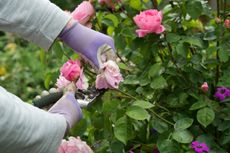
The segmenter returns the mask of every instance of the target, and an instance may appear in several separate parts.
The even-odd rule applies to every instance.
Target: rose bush
[[[219,3],[218,8],[212,7],[206,0],[171,0],[167,1],[159,0],[125,0],[121,1],[112,1],[114,6],[102,5],[97,1],[93,1],[93,5],[97,10],[95,16],[92,20],[92,28],[109,35],[114,38],[119,60],[118,64],[124,80],[117,89],[110,89],[88,109],[83,110],[85,117],[71,130],[70,135],[79,136],[89,144],[95,153],[114,153],[135,152],[150,153],[154,151],[162,153],[192,153],[200,151],[212,153],[228,153],[230,140],[229,112],[230,106],[229,94],[230,82],[229,53],[230,35],[228,26],[230,2],[226,0],[214,1]],[[21,56],[14,56],[14,60],[2,54],[2,65],[8,62],[10,66],[6,67],[6,74],[0,78],[1,84],[6,84],[12,77],[12,81],[22,82],[20,87],[14,86],[16,91],[31,92],[30,99],[34,94],[34,90],[28,90],[32,88],[52,87],[56,82],[61,65],[67,61],[67,55],[73,59],[79,58],[61,42],[56,42],[53,47],[53,52],[47,58],[43,51],[37,52],[36,57],[40,58],[46,70],[36,70],[40,66],[32,66],[38,61],[34,60],[28,64],[21,64],[24,69],[18,69],[19,62],[15,63]],[[84,64],[84,72],[89,81],[89,85],[95,85],[95,74],[88,66]],[[23,44],[17,51],[23,50],[20,62],[29,62]],[[10,55],[14,52],[14,48],[5,47],[0,47]],[[32,69],[37,79],[31,80],[31,74],[24,65]],[[77,5],[75,0],[66,2],[72,8]],[[44,72],[44,84],[40,82],[42,77],[35,72]],[[148,10],[155,10],[156,15],[148,14]],[[139,15],[143,16],[136,22],[134,18]],[[28,50],[38,51],[31,46]],[[56,0],[57,4],[64,2]],[[25,75],[28,80],[22,80]],[[66,8],[66,4],[62,4],[63,8]],[[31,81],[37,81],[34,85]],[[14,77],[17,71],[18,76]],[[9,43],[4,40],[4,44]]]

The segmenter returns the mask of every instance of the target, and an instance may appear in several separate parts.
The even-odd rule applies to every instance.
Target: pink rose
[[[230,19],[226,19],[224,24],[226,28],[230,28]]]
[[[94,8],[91,3],[87,1],[83,1],[71,14],[73,18],[74,19],[78,21],[82,24],[87,26],[88,27],[92,25],[90,24],[91,25],[85,23],[88,23],[93,16],[94,16],[95,12]]]
[[[81,71],[80,62],[79,60],[69,60],[61,67],[60,72],[61,70],[61,75],[65,77],[67,80],[71,81],[75,81],[79,76]]]
[[[59,88],[57,89],[61,89],[65,87],[71,83],[71,82],[64,77],[60,75],[58,79],[57,78],[56,86]]]
[[[83,72],[83,68],[80,73],[80,76],[77,82],[76,83],[77,88],[81,90],[84,90],[88,88],[89,84],[88,85],[88,80],[85,76]]]
[[[116,63],[113,61],[110,60],[105,63],[104,63],[102,68],[103,70],[103,72],[97,76],[96,81],[96,88],[99,89],[116,88],[118,88],[119,83],[122,81],[123,81],[122,74],[121,76],[120,70]]]
[[[142,12],[138,15],[137,15],[133,18],[136,25],[141,29],[136,30],[136,34],[137,33],[139,37],[143,37],[148,34],[150,33],[154,33],[159,34],[163,32],[164,32],[165,29],[163,25],[161,25],[162,20],[163,16],[161,11],[158,11],[154,9],[150,9],[152,10],[147,10]]]
[[[82,141],[79,137],[75,138],[73,137],[69,137],[69,140],[68,141],[64,140],[62,142],[60,146],[59,145],[58,153],[93,153],[93,152],[90,147],[85,143],[87,142]]]
[[[208,91],[209,87],[207,82],[204,82],[201,87],[201,90],[205,93]]]

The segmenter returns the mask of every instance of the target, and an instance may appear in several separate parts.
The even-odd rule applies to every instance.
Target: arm
[[[59,145],[64,135],[67,126],[66,120],[62,115],[49,113],[34,107],[26,103],[22,102],[19,98],[0,87],[0,147],[0,153],[14,153],[18,152],[25,153],[56,153]]]
[[[0,0],[0,30],[11,32],[19,34],[23,38],[33,42],[45,49],[48,50],[54,41],[71,18],[70,16],[48,0]]]

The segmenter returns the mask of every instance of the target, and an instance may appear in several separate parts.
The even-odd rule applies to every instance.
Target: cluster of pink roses
[[[60,70],[61,74],[57,80],[56,86],[60,89],[62,89],[67,86],[72,82],[74,82],[76,86],[77,89],[79,89],[83,90],[88,88],[88,80],[84,74],[83,71],[83,69],[79,60],[68,60],[61,68]],[[100,74],[97,75],[96,80],[96,88],[99,89],[118,88],[118,86],[123,79],[119,68],[115,62],[110,60],[104,63]]]
[[[81,68],[81,64],[79,60],[68,60],[61,68],[60,70],[61,74],[57,80],[56,86],[60,89],[62,89],[68,85],[72,82],[74,82],[75,83],[77,88],[83,90],[88,88],[88,80],[84,74],[83,72],[83,68]]]

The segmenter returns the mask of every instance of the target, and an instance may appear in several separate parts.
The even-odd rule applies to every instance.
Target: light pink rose
[[[224,24],[226,28],[230,28],[230,19],[226,19]]]
[[[150,33],[154,33],[159,34],[163,32],[164,32],[165,29],[163,25],[161,25],[162,19],[163,17],[162,12],[154,9],[152,9],[144,11],[137,15],[133,18],[136,25],[141,29],[136,30],[136,34],[137,33],[139,37],[143,37],[148,34]]]
[[[84,74],[83,71],[83,70],[82,68],[80,75],[80,76],[77,82],[76,83],[76,87],[81,90],[86,90],[88,88],[89,84],[88,85],[88,80]]]
[[[56,85],[58,88],[59,89],[63,89],[64,88],[71,83],[71,82],[64,77],[60,75],[58,79],[57,80]]]
[[[87,27],[91,26],[91,24],[87,24],[93,16],[94,16],[95,12],[94,8],[91,3],[87,1],[83,1],[71,14],[73,18],[74,19],[78,21],[82,24],[87,26]]]
[[[71,81],[75,81],[80,75],[81,69],[80,65],[80,61],[78,60],[69,60],[61,67],[60,72],[61,70],[61,75],[65,77],[67,80]]]
[[[205,93],[208,91],[209,87],[207,82],[204,82],[201,87],[201,90]]]
[[[104,63],[102,67],[103,71],[101,74],[97,75],[96,82],[96,88],[99,89],[115,88],[119,88],[118,87],[121,81],[123,81],[122,74],[121,76],[120,70],[117,64],[113,61],[110,60],[105,63]]]
[[[93,152],[90,147],[85,143],[87,142],[82,141],[79,137],[75,138],[73,137],[69,137],[69,140],[67,140],[69,141],[63,140],[60,146],[59,147],[58,153],[93,153]]]

